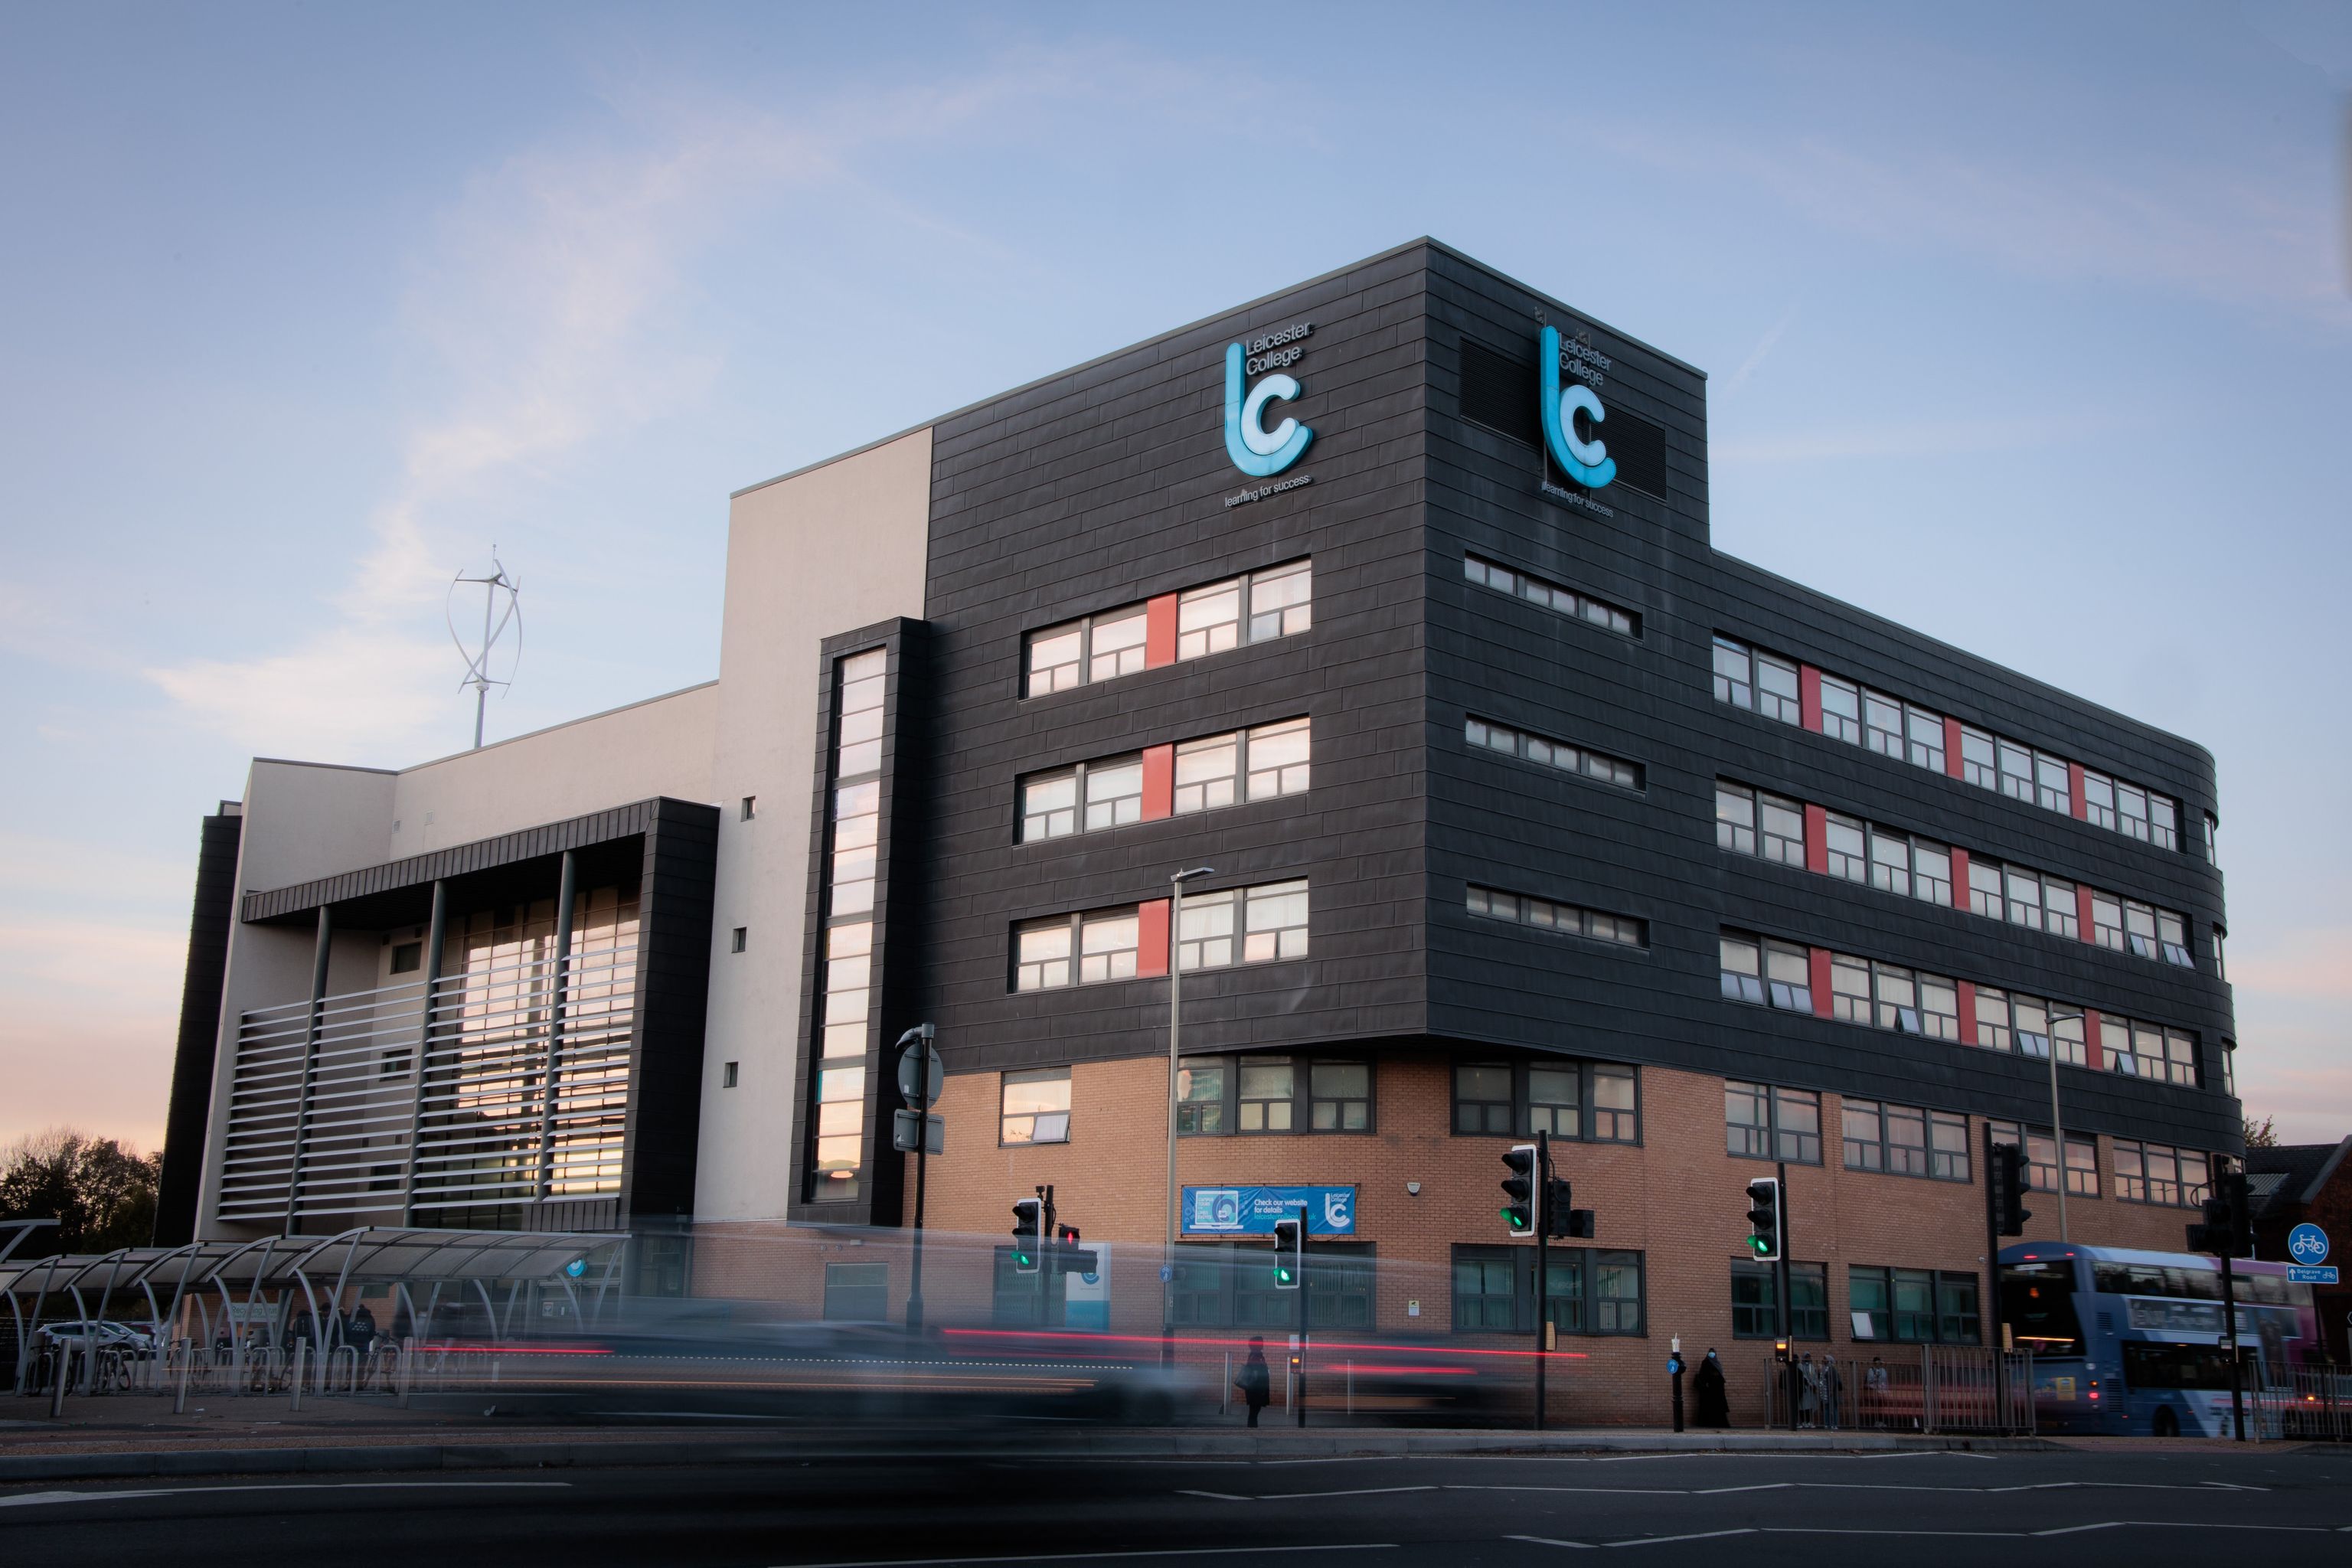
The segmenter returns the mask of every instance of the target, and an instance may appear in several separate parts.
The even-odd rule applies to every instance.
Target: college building
[[[1062,1217],[1150,1281],[1113,1320],[1237,1331],[1291,1321],[1265,1277],[1272,1215],[1308,1209],[1315,1325],[1385,1335],[1517,1333],[1534,1326],[1533,1249],[1497,1217],[1505,1151],[1542,1131],[1594,1232],[1550,1248],[1549,1310],[1589,1387],[1639,1377],[1649,1398],[1671,1334],[1695,1351],[1773,1333],[1774,1283],[1747,1255],[1746,1183],[1787,1164],[1794,1332],[1847,1352],[1988,1337],[1987,1131],[2029,1152],[2033,1237],[2056,1237],[2061,1183],[2073,1240],[2177,1250],[2217,1156],[2242,1152],[2212,760],[2202,749],[1712,549],[1704,374],[1433,241],[1421,240],[733,495],[715,681],[396,772],[263,758],[205,828],[168,1148],[163,1240],[391,1226],[631,1231],[638,1289],[719,1294],[766,1287],[730,1263],[729,1228],[848,1236],[911,1219],[912,1161],[893,1150],[898,1040],[928,1022],[946,1067],[926,1225],[1003,1240],[1013,1201],[1052,1183]],[[1164,1305],[1157,1276],[1169,1209],[1171,963],[1182,980],[1173,1097],[1182,1238]],[[898,1310],[887,1263],[845,1264],[837,1301]],[[2068,633],[2132,642],[2122,606]]]

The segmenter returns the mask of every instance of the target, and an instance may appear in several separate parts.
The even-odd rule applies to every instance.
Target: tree
[[[2258,1123],[2249,1116],[2243,1120],[2243,1135],[2245,1146],[2250,1150],[2279,1147],[2279,1141],[2273,1126],[2273,1117],[2265,1117]]]
[[[17,1248],[16,1258],[37,1258],[58,1253],[89,1254],[149,1244],[152,1236],[161,1165],[161,1152],[143,1155],[112,1139],[98,1139],[70,1128],[58,1128],[22,1139],[0,1155],[0,1219],[56,1218],[59,1225],[37,1231]]]

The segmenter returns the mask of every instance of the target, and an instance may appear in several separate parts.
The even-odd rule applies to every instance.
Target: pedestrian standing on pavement
[[[1696,1406],[1696,1424],[1700,1428],[1727,1428],[1729,1425],[1726,1379],[1717,1351],[1710,1347],[1696,1374],[1695,1386]]]
[[[1873,1426],[1885,1426],[1889,1387],[1889,1375],[1881,1357],[1874,1355],[1864,1373],[1864,1398]]]
[[[1801,1428],[1811,1428],[1818,1424],[1822,1388],[1819,1370],[1814,1363],[1811,1352],[1805,1352],[1801,1360],[1799,1405]]]
[[[1247,1407],[1247,1426],[1254,1428],[1258,1426],[1260,1414],[1270,1401],[1270,1373],[1264,1353],[1262,1337],[1252,1336],[1249,1352],[1236,1380]]]
[[[1842,1376],[1832,1353],[1825,1350],[1820,1363],[1820,1380],[1823,1424],[1827,1429],[1834,1431],[1840,1427],[1840,1400],[1842,1389]]]

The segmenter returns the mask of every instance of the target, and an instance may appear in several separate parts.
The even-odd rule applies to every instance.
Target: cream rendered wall
[[[793,1109],[821,639],[894,616],[924,615],[931,443],[927,428],[739,494],[731,506],[721,658],[716,795],[722,805],[697,1184],[697,1210],[702,1218],[782,1217],[789,1205]],[[740,1088],[720,1089],[723,1063],[740,1062]],[[752,821],[741,821],[739,802],[748,795],[759,803]],[[747,952],[730,952],[730,932],[748,927]]]
[[[363,864],[403,858],[661,795],[698,802],[711,802],[719,690],[714,681],[403,770],[398,776],[385,837]]]
[[[376,863],[390,821],[395,775],[384,771],[256,759],[248,773],[236,884],[239,893],[280,887]],[[198,1236],[222,1235],[212,1220],[219,1186],[219,1162],[226,1124],[226,1096],[236,1056],[238,1020],[247,1009],[300,1000],[309,994],[315,945],[315,929],[250,925],[232,921],[198,1215]],[[344,955],[339,951],[330,974],[341,973]]]

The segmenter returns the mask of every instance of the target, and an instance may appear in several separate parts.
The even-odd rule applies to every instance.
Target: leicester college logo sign
[[[1548,325],[1541,330],[1539,354],[1539,406],[1542,429],[1551,456],[1570,477],[1587,489],[1601,489],[1613,481],[1618,468],[1602,441],[1578,438],[1572,414],[1580,408],[1596,428],[1605,418],[1605,410],[1591,387],[1580,383],[1562,389],[1562,340],[1557,328]]]
[[[1265,404],[1274,399],[1297,400],[1303,389],[1299,382],[1278,368],[1296,363],[1305,352],[1296,342],[1308,334],[1311,326],[1305,323],[1251,341],[1229,343],[1225,355],[1223,410],[1224,440],[1230,459],[1243,473],[1260,478],[1279,474],[1297,461],[1313,437],[1314,431],[1287,415],[1270,432],[1265,426]],[[1245,375],[1271,370],[1245,390]]]

